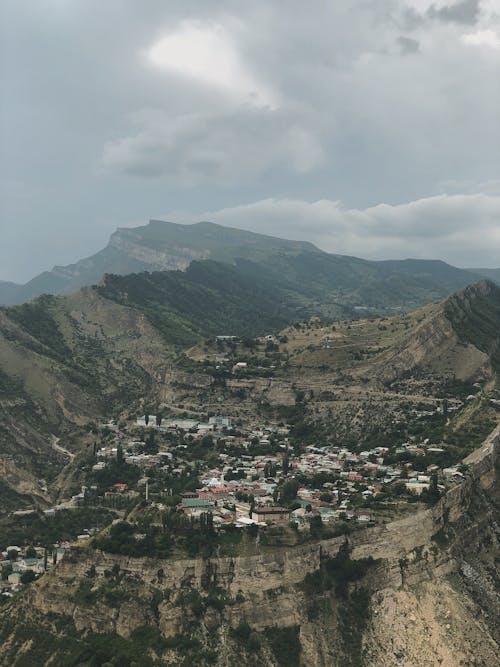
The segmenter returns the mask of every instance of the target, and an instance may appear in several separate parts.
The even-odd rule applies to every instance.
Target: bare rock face
[[[120,229],[111,236],[108,247],[119,251],[126,257],[148,266],[154,270],[185,270],[193,260],[207,259],[211,253],[207,250],[196,250],[191,248],[174,245],[169,246],[168,250],[158,250],[155,248],[144,245],[142,236],[130,229]]]
[[[396,347],[380,357],[378,365],[379,369],[378,377],[383,381],[391,381],[407,373],[420,368],[438,368],[444,373],[462,380],[475,381],[484,381],[490,379],[493,374],[489,356],[473,345],[464,343],[460,340],[449,319],[445,317],[442,309],[438,308],[435,312],[431,312],[420,324],[417,329],[413,332]]]
[[[488,629],[482,619],[473,617],[473,609],[468,600],[445,580],[421,583],[416,590],[383,590],[372,604],[372,620],[364,640],[369,647],[365,664],[369,667],[394,667],[420,665],[427,667],[438,665],[449,667],[469,664],[494,665],[498,659],[498,646],[489,636]]]

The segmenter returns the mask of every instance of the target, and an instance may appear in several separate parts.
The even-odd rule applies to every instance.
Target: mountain
[[[98,283],[105,273],[126,274],[147,271],[186,269],[193,260],[210,259],[231,262],[236,258],[268,259],[272,254],[305,252],[320,253],[311,243],[288,241],[241,230],[223,227],[209,222],[203,222],[187,225],[151,220],[148,225],[132,228],[119,228],[111,237],[107,247],[95,254],[68,266],[56,266],[49,272],[44,272],[23,285],[0,282],[0,302],[9,305],[25,302],[43,293],[59,294],[74,291],[81,287]]]
[[[129,276],[107,276],[100,286],[61,296],[44,295],[28,303],[0,309],[0,463],[5,471],[0,492],[9,490],[10,504],[24,504],[49,498],[46,489],[55,479],[63,458],[52,445],[54,436],[72,439],[70,432],[95,420],[120,412],[143,399],[158,394],[166,370],[179,350],[209,336],[227,334],[251,337],[281,328],[298,317],[295,308],[282,302],[282,292],[269,287],[265,278],[256,274],[256,265],[251,271],[207,260],[191,264],[185,272],[179,271],[133,274]],[[85,440],[85,433],[78,432],[79,443]]]
[[[328,300],[332,303],[331,314],[335,315],[335,304],[374,308],[398,308],[409,309],[444,296],[482,278],[481,274],[453,267],[443,262],[418,260],[375,262],[323,252],[310,243],[286,240],[205,222],[183,225],[153,220],[147,225],[134,228],[120,228],[111,236],[108,246],[96,254],[69,266],[56,266],[52,271],[44,272],[23,285],[0,281],[0,303],[11,305],[25,302],[44,293],[55,294],[71,293],[81,287],[99,283],[106,273],[124,275],[146,271],[185,270],[192,261],[208,259],[233,264],[238,261],[245,260],[264,268],[272,280],[288,281],[288,291],[300,299]]]

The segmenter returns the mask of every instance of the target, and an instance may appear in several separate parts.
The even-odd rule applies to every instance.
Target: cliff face
[[[250,557],[162,561],[121,557],[95,551],[85,546],[75,546],[53,572],[31,587],[23,603],[15,612],[20,619],[28,614],[65,619],[76,633],[107,633],[130,639],[144,626],[153,628],[170,641],[164,654],[165,664],[180,664],[184,649],[175,646],[176,638],[194,634],[205,648],[216,638],[216,665],[277,665],[284,664],[282,647],[273,640],[280,631],[297,643],[296,663],[320,667],[349,665],[384,666],[482,665],[488,667],[498,664],[500,653],[495,630],[500,622],[499,596],[495,586],[495,555],[498,551],[495,516],[498,486],[496,463],[500,446],[500,428],[464,462],[470,467],[466,481],[450,490],[434,507],[388,524],[354,532],[350,537],[340,537],[288,550],[284,548]],[[4,615],[0,625],[6,642],[0,650],[0,661],[15,645],[15,632]],[[119,583],[113,593],[86,599],[82,595],[82,581],[88,590],[103,591],[113,578]],[[365,564],[359,577],[346,576],[347,584],[338,577],[346,562],[350,565]],[[244,626],[258,639],[257,645],[249,649],[238,634]],[[217,605],[213,602],[214,591],[219,595]]]

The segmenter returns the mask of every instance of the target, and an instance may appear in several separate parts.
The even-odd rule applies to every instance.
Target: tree
[[[123,451],[123,448],[120,442],[117,446],[117,463],[122,466],[125,462]]]
[[[162,417],[161,415],[157,415],[156,418],[156,423],[157,427],[160,427],[162,422]]]
[[[313,537],[320,537],[323,527],[322,518],[320,514],[316,514],[311,517],[310,522],[310,532]]]
[[[145,421],[145,425],[148,426],[149,422],[149,415],[147,414],[145,414],[144,421]]]
[[[267,461],[264,467],[264,475],[266,478],[271,477],[275,477],[276,473],[276,465],[274,465],[271,461]]]
[[[289,479],[282,485],[280,496],[280,500],[285,503],[289,503],[297,498],[297,493],[299,488],[299,484],[298,480],[294,479]]]
[[[428,504],[433,505],[440,499],[441,495],[440,491],[438,487],[438,482],[437,473],[432,473],[430,485],[428,489],[422,492],[422,497]]]
[[[289,459],[288,455],[284,455],[282,465],[283,475],[287,476],[290,466],[289,465]]]
[[[35,548],[31,545],[26,549],[25,556],[27,558],[36,558],[37,556],[37,554]]]
[[[21,575],[21,576],[20,580],[22,584],[28,584],[32,582],[36,579],[36,577],[35,573],[31,570],[25,570]]]
[[[152,431],[147,435],[144,451],[147,454],[154,454],[158,453],[158,446],[156,442],[156,435],[154,431]]]

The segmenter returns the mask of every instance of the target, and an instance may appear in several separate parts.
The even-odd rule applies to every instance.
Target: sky
[[[67,264],[100,250],[116,227],[138,226],[153,218],[187,223],[205,220],[284,237],[311,241],[327,251],[376,259],[416,257],[443,259],[458,266],[500,267],[500,0],[350,0],[334,1],[140,0],[0,0],[0,280],[23,282],[56,264]]]

